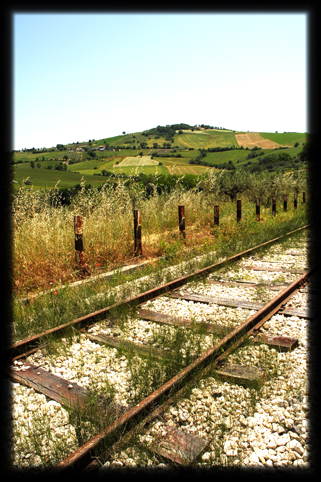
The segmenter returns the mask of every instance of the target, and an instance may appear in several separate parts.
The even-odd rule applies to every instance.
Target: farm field
[[[267,149],[272,148],[276,148],[280,146],[279,144],[275,142],[268,139],[263,138],[259,133],[248,133],[244,134],[236,134],[235,136],[238,146],[242,146],[245,148],[252,148],[256,146],[262,148]]]
[[[68,169],[72,171],[78,171],[82,170],[93,169],[96,167],[99,169],[111,168],[113,166],[117,159],[113,158],[112,158],[108,160],[98,160],[96,159],[92,160],[88,160],[74,164],[70,165],[68,165]],[[119,157],[118,160],[119,161],[123,158]]]
[[[123,160],[119,165],[119,166],[124,167],[130,166],[128,167],[144,166],[159,165],[159,161],[151,159],[151,157],[149,156],[141,156],[143,157],[137,156],[139,157],[128,157]]]
[[[133,166],[121,166],[123,165],[115,166],[112,170],[113,172],[118,173],[122,173],[128,176],[136,174],[142,172],[147,175],[149,174],[153,175],[158,174],[163,174],[168,175],[168,171],[165,166],[160,165],[159,166],[157,161],[157,165]]]
[[[191,174],[197,176],[202,174],[208,169],[206,166],[194,165],[187,165],[189,164],[184,165],[176,163],[177,164],[173,163],[172,165],[167,165],[165,166],[167,170],[170,175],[180,175]]]
[[[289,145],[294,146],[295,143],[298,142],[301,144],[307,141],[307,135],[303,133],[260,133],[260,135],[264,138],[278,143],[282,145]]]
[[[63,171],[32,168],[30,166],[26,167],[23,165],[14,168],[14,179],[16,182],[14,185],[17,189],[28,177],[35,188],[53,188],[59,180],[59,188],[69,188],[78,184],[79,184],[83,176],[82,173]],[[103,181],[103,177],[91,175],[86,171],[85,181],[90,184],[99,186]]]
[[[208,153],[205,159],[210,163],[215,164],[227,163],[230,159],[235,165],[239,160],[241,165],[247,162],[247,157],[250,151],[250,150],[243,149],[241,150],[234,150],[219,152]],[[261,152],[265,155],[272,154],[270,153],[276,154],[285,152],[292,156],[296,155],[302,150],[302,146],[295,147],[297,148],[292,147],[285,150],[281,149],[262,149]],[[255,159],[251,159],[252,162],[255,163],[257,159],[253,158]]]
[[[243,149],[234,149],[218,152],[208,152],[204,160],[210,165],[226,164],[231,161],[238,169],[247,163],[250,149],[256,146],[266,147],[260,151],[263,155],[281,152],[277,147],[290,146],[284,151],[291,156],[297,156],[302,149],[302,145],[307,139],[307,134],[301,133],[267,133],[249,132],[215,129],[210,129],[195,131],[184,129],[182,134],[175,133],[171,139],[161,135],[147,131],[116,136],[109,138],[67,144],[59,152],[57,148],[47,148],[48,152],[33,149],[28,152],[13,152],[12,162],[20,164],[13,164],[15,187],[28,177],[30,182],[36,187],[52,187],[60,180],[59,187],[72,187],[79,184],[81,178],[85,177],[85,182],[94,185],[100,184],[105,180],[101,174],[103,170],[112,171],[128,175],[138,171],[148,174],[160,173],[169,175],[175,173],[181,175],[187,174],[200,175],[209,167],[188,163],[200,155],[200,149],[223,147],[239,146],[237,139],[242,140]],[[93,148],[104,145],[115,150],[96,151],[90,152],[89,148]],[[55,165],[67,161],[67,171],[56,170]],[[168,157],[152,157],[152,153],[157,151],[160,155],[168,153]],[[76,147],[86,147],[87,152],[75,152]],[[251,158],[251,165],[258,162],[256,158]],[[35,169],[30,166],[30,161],[35,161]],[[174,157],[177,153],[182,157]],[[142,151],[143,157],[138,157]],[[298,142],[299,146],[293,147]]]
[[[193,147],[194,149],[214,147],[228,147],[233,145],[237,145],[234,133],[223,133],[216,131],[209,131],[207,132],[198,133],[184,134],[178,135],[174,137],[174,144],[185,148]]]

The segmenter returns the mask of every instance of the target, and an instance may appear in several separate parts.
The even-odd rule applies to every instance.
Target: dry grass
[[[158,195],[154,185],[154,194],[147,198],[134,182],[128,189],[120,179],[116,187],[106,183],[100,191],[94,188],[86,191],[82,182],[82,189],[70,206],[61,206],[57,187],[51,191],[30,190],[26,187],[21,187],[13,202],[13,221],[14,243],[13,255],[14,271],[14,296],[20,296],[77,280],[82,277],[109,271],[122,266],[137,263],[135,255],[133,209],[141,209],[143,260],[165,255],[177,259],[204,253],[210,250],[215,250],[222,244],[234,245],[238,236],[247,236],[260,228],[264,232],[264,208],[261,207],[261,223],[251,224],[255,218],[255,205],[243,195],[242,218],[244,222],[236,224],[236,204],[219,199],[217,187],[220,174],[211,169],[209,176],[203,182],[201,192],[197,188],[184,192],[179,184],[168,194]],[[85,272],[79,274],[75,259],[74,228],[74,215],[82,215]],[[178,225],[178,205],[184,205],[186,220],[186,239],[181,238]],[[220,203],[220,226],[214,228],[214,205]],[[279,212],[277,218],[268,222],[277,223],[287,222],[293,214],[289,212],[286,216]],[[269,208],[266,212],[266,219],[272,218]]]
[[[211,236],[210,215],[211,206],[204,200],[204,196],[191,191],[182,193],[178,188],[170,195],[155,195],[143,200],[143,193],[130,191],[120,182],[116,189],[106,185],[100,192],[94,189],[85,192],[84,188],[72,205],[68,207],[59,206],[59,197],[57,188],[51,198],[48,191],[44,192],[21,188],[13,204],[14,244],[13,256],[14,266],[14,295],[21,295],[33,291],[46,289],[53,285],[77,280],[79,276],[75,259],[74,240],[74,215],[81,215],[83,222],[83,238],[85,267],[88,274],[94,274],[102,270],[107,271],[136,261],[134,249],[133,207],[141,210],[142,222],[142,239],[144,260],[167,254],[171,246],[180,244],[178,225],[178,204],[184,204],[189,232],[186,244],[203,243],[205,238]],[[203,231],[200,237],[201,225]]]
[[[235,134],[235,137],[239,145],[244,147],[245,148],[247,147],[252,148],[256,146],[265,149],[276,148],[281,146],[277,143],[273,141],[266,139],[265,139],[258,133],[247,133],[245,134]]]

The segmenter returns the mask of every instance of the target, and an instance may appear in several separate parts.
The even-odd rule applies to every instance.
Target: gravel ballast
[[[112,467],[170,467],[169,462],[151,451],[152,446],[163,437],[170,426],[205,439],[208,445],[194,465],[198,467],[220,466],[282,468],[311,468],[312,442],[309,429],[309,395],[308,372],[309,367],[308,348],[310,341],[308,329],[310,321],[300,317],[275,314],[263,327],[262,332],[298,338],[300,345],[291,352],[281,353],[265,344],[247,344],[228,357],[228,363],[262,367],[268,374],[267,380],[259,390],[221,381],[212,376],[200,381],[189,395],[171,407],[138,437],[138,442],[112,455],[100,470]],[[7,415],[12,421],[13,432],[12,447],[12,461],[15,468],[42,467],[56,464],[79,447],[79,435],[66,410],[62,405],[20,384],[9,382],[12,390],[14,408]],[[26,359],[32,363],[87,389],[112,393],[116,402],[129,407],[132,403],[131,371],[127,358],[115,349],[90,341],[85,335],[81,335],[71,344],[65,340],[61,354],[49,356],[40,350]],[[242,279],[275,282],[292,282],[298,275],[289,273],[245,270],[242,266],[248,265],[302,269],[306,267],[306,241],[292,251],[305,256],[284,254],[279,246],[275,246],[264,257],[264,262],[255,257],[242,260],[228,270],[211,275],[212,279],[233,280]],[[191,318],[197,323],[205,322],[234,327],[252,315],[254,311],[174,299],[165,296],[145,303],[142,307],[155,312]],[[265,286],[261,290],[251,287],[192,282],[183,287],[184,292],[248,301],[267,302],[277,294]],[[128,318],[122,330],[104,321],[88,331],[93,334],[101,333],[144,345],[161,346],[154,340],[158,330],[163,328],[145,320]],[[308,286],[301,289],[286,306],[302,310],[316,305],[308,290],[314,283],[313,278]],[[200,335],[202,353],[212,345],[215,339],[214,335]],[[165,326],[169,337],[175,333],[175,327]],[[16,369],[22,366],[20,362],[15,362]]]

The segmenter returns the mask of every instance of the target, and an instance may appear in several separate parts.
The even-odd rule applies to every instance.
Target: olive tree
[[[235,201],[238,194],[240,194],[247,190],[251,187],[251,175],[248,171],[235,170],[227,172],[223,170],[220,180],[220,194],[223,194],[229,196],[231,201]]]

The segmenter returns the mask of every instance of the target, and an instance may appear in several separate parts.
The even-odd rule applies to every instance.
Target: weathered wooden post
[[[260,197],[256,197],[256,217],[257,221],[260,221]]]
[[[272,196],[272,215],[275,216],[276,214],[276,196]]]
[[[294,209],[297,209],[297,193],[294,193]]]
[[[219,205],[214,205],[214,225],[219,225]]]
[[[135,210],[133,211],[134,215],[134,231],[135,251],[135,256],[142,256],[142,252],[141,233],[141,214],[140,210]]]
[[[182,237],[185,238],[186,238],[185,225],[185,217],[184,206],[180,205],[179,207],[178,205],[179,223],[179,231]]]
[[[78,215],[74,216],[74,222],[75,244],[75,258],[78,269],[80,269],[83,265],[84,261],[83,250],[83,244],[82,223],[82,217]]]
[[[242,204],[241,200],[237,200],[237,221],[238,223],[241,219],[242,211]]]
[[[287,195],[283,195],[283,208],[284,212],[287,212]]]

